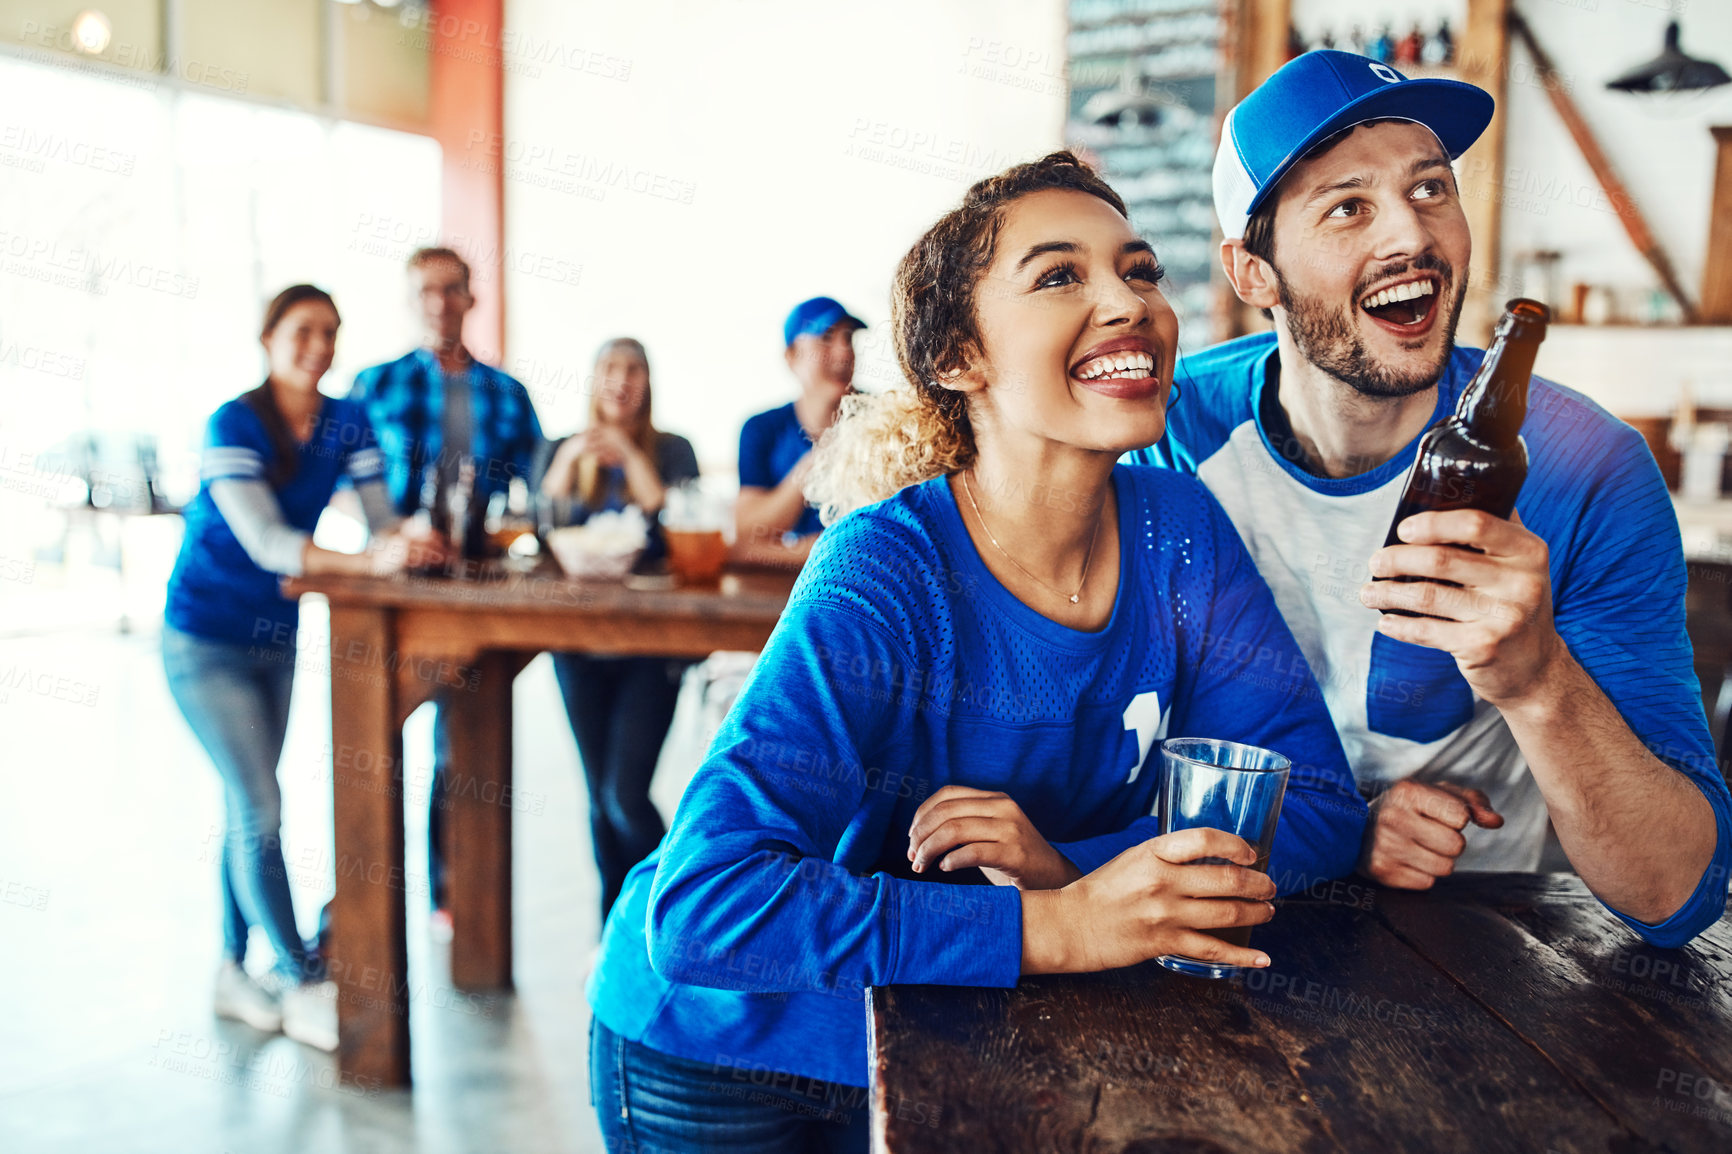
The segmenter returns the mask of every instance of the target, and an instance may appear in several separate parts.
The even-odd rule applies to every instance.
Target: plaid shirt
[[[364,405],[384,457],[386,484],[399,515],[408,516],[418,508],[422,475],[426,465],[437,460],[442,448],[444,388],[436,356],[423,347],[393,362],[365,369],[356,376],[350,398]],[[468,376],[472,415],[471,449],[481,500],[506,487],[511,476],[528,477],[543,434],[525,386],[503,371],[471,359]]]

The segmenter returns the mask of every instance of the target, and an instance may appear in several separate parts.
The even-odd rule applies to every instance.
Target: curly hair
[[[938,220],[900,260],[891,288],[892,326],[899,365],[907,383],[876,394],[856,394],[845,399],[836,420],[819,442],[804,491],[827,524],[853,509],[885,498],[903,488],[968,466],[976,450],[965,394],[939,383],[964,371],[981,350],[976,313],[976,289],[994,258],[1007,207],[1025,195],[1046,190],[1072,190],[1094,195],[1126,216],[1124,201],[1087,165],[1070,151],[1058,151],[977,182],[966,192],[960,205]]]

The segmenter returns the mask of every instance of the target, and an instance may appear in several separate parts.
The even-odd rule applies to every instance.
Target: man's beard
[[[1305,359],[1366,397],[1388,399],[1406,397],[1428,389],[1439,380],[1453,346],[1454,337],[1465,294],[1457,294],[1443,328],[1443,338],[1434,365],[1401,375],[1371,359],[1351,315],[1358,303],[1350,303],[1345,309],[1333,309],[1318,298],[1297,298],[1278,269],[1274,267],[1277,288],[1290,336]],[[1437,272],[1439,297],[1448,295],[1455,282],[1452,268],[1438,257],[1425,255],[1403,268],[1382,271],[1375,280],[1412,270]],[[1356,287],[1351,299],[1356,302],[1372,281]]]

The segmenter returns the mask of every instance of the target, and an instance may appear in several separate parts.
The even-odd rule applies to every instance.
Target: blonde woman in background
[[[601,884],[601,913],[604,920],[630,868],[653,850],[666,829],[649,795],[650,783],[675,710],[682,675],[689,662],[663,657],[600,657],[577,653],[553,653],[555,671],[578,748],[590,798],[590,824]],[[699,476],[694,450],[686,438],[656,429],[652,417],[650,370],[644,346],[632,338],[606,341],[597,354],[588,428],[547,446],[540,491],[555,504],[555,521],[579,525],[595,513],[636,506],[652,519],[663,506],[667,488]]]

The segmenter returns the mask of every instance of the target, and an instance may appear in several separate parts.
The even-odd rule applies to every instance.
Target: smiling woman
[[[1230,738],[1283,751],[1295,764],[1269,870],[1293,888],[1346,873],[1356,856],[1365,815],[1319,692],[1236,533],[1200,484],[1175,472],[1116,465],[1123,451],[1152,443],[1164,430],[1178,331],[1150,245],[1131,231],[1118,196],[1072,155],[1060,152],[981,182],[902,259],[894,286],[894,337],[908,387],[853,400],[817,450],[813,479],[835,521],[818,539],[784,614],[655,853],[626,877],[593,978],[592,1091],[609,1149],[865,1149],[865,988],[904,983],[1011,987],[1022,973],[1107,970],[1174,952],[1255,967],[1269,958],[1206,932],[1267,921],[1277,888],[1245,841],[1214,829],[1159,835],[1147,757],[1168,731]],[[726,1090],[764,1069],[792,1093],[743,1101]]]

